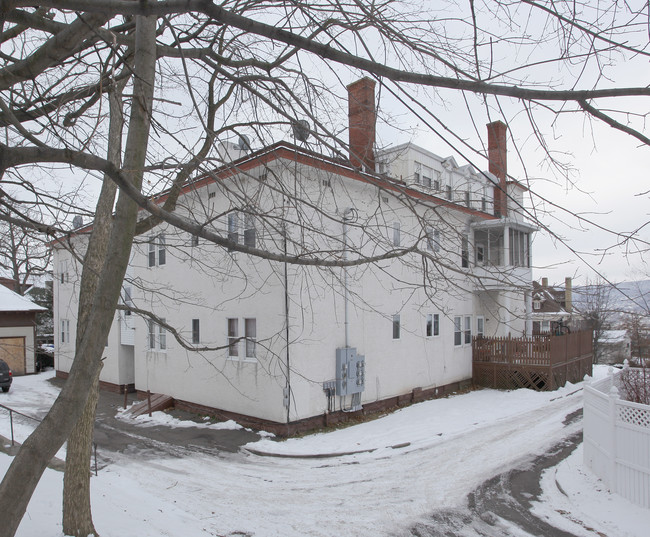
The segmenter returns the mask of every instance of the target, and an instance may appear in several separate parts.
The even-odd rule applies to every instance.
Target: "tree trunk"
[[[99,276],[97,290],[94,295],[86,328],[81,337],[81,345],[77,346],[74,360],[68,379],[47,416],[25,442],[14,459],[0,484],[0,512],[2,516],[0,527],[0,537],[13,537],[25,512],[31,497],[48,463],[67,438],[82,414],[94,380],[101,367],[101,358],[114,316],[132,246],[138,207],[127,195],[120,193],[113,222],[106,261]],[[136,17],[135,71],[138,75],[135,79],[124,165],[125,173],[135,187],[140,190],[141,186],[149,135],[155,73],[155,17]]]
[[[92,519],[90,497],[90,481],[91,475],[90,464],[93,432],[96,408],[99,396],[99,377],[101,370],[101,366],[97,371],[82,415],[68,438],[64,479],[63,506],[63,533],[68,536],[85,537],[92,535],[98,537]]]
[[[64,480],[63,501],[63,534],[78,537],[89,535],[97,535],[93,525],[90,498],[90,477],[89,472],[91,453],[91,445],[98,397],[99,373],[84,407],[83,413],[68,439]],[[107,252],[112,224],[112,213],[116,192],[115,182],[105,177],[96,209],[92,233],[84,258],[81,281],[79,302],[76,346],[81,345],[92,306],[92,300],[97,289],[102,267],[106,261]],[[108,148],[108,159],[119,168],[121,158],[121,143],[124,121],[123,114],[122,91],[128,79],[121,82],[109,93],[110,107],[110,118]]]

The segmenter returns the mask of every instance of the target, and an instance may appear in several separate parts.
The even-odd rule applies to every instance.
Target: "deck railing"
[[[591,374],[591,368],[593,352],[593,339],[591,331],[582,331],[561,335],[542,335],[518,338],[506,337],[474,337],[473,342],[473,382],[478,385],[504,389],[524,387],[540,390],[551,390],[563,385],[567,382],[578,382],[587,374]]]

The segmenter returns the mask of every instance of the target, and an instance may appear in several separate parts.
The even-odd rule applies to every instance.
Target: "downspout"
[[[290,379],[290,355],[289,332],[289,303],[288,280],[288,264],[285,259],[284,266],[284,291],[285,321],[285,334],[286,356],[286,366],[287,370],[286,377],[286,421],[288,425],[290,421],[290,402],[291,398]],[[283,247],[285,258],[286,260],[287,252],[287,236],[286,223],[283,223]]]
[[[344,274],[344,319],[345,341],[345,348],[349,348],[349,303],[348,280],[348,270],[347,266],[343,266]],[[352,215],[355,210],[349,206],[343,213],[343,260],[345,263],[348,259],[348,222],[352,220]]]

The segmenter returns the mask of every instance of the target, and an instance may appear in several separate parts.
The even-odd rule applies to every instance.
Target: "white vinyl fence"
[[[610,368],[610,373],[606,378],[596,381],[586,381],[584,392],[584,462],[603,482],[611,491],[619,494],[637,505],[650,509],[650,406],[626,401],[620,399],[617,384],[620,371],[614,373]]]

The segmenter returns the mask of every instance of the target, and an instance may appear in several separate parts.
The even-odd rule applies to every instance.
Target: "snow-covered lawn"
[[[190,452],[183,458],[156,458],[119,455],[92,480],[93,508],[96,527],[102,537],[215,536],[255,535],[261,537],[405,535],[409,527],[437,509],[463,507],[468,493],[487,479],[540,453],[581,428],[580,420],[565,426],[564,417],[582,406],[581,384],[569,385],[553,393],[538,393],[527,390],[508,392],[483,390],[453,397],[421,403],[376,420],[337,431],[280,442],[267,438],[249,445],[241,453],[212,457]],[[603,489],[599,481],[583,468],[580,450],[544,475],[542,501],[534,503],[534,511],[551,522],[578,535],[594,537],[596,530],[611,537],[646,536],[650,513]],[[46,471],[17,534],[22,537],[60,537],[61,473]],[[9,398],[0,402],[31,414],[42,412],[57,394],[44,375],[16,378]],[[181,425],[164,414],[152,421],[172,427]],[[12,459],[0,453],[0,470],[3,474]],[[0,434],[7,436],[6,417],[0,412]],[[153,419],[144,418],[143,427]],[[337,455],[319,458],[312,455]]]

